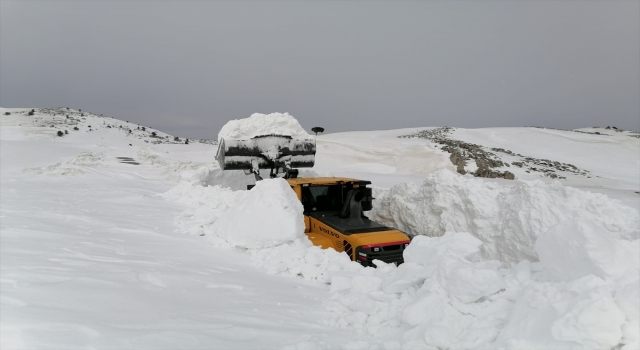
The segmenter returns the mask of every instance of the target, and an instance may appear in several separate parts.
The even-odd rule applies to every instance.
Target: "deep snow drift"
[[[524,259],[515,268],[509,269],[497,261],[480,260],[477,254],[482,243],[467,233],[448,232],[444,236],[435,238],[419,236],[414,239],[405,254],[405,264],[398,267],[381,265],[377,270],[337,274],[332,280],[332,300],[325,305],[335,314],[329,324],[355,328],[386,341],[385,348],[442,348],[465,349],[491,348],[526,349],[546,349],[551,348],[574,349],[612,348],[623,343],[623,349],[636,349],[640,344],[638,334],[640,302],[639,265],[637,241],[633,250],[627,242],[618,242],[620,252],[631,253],[626,259],[623,270],[604,274],[602,267],[621,266],[619,257],[608,255],[590,256],[595,247],[590,243],[585,247],[573,245],[568,260],[565,251],[550,249],[544,244],[536,246],[543,263],[532,263]],[[572,246],[573,237],[558,235],[554,237],[563,247]],[[577,230],[576,235],[585,236],[594,235],[579,225],[571,225],[570,230]],[[568,274],[558,280],[558,269]],[[560,267],[568,265],[570,272]]]
[[[217,220],[212,227],[216,235],[233,246],[247,248],[267,248],[291,242],[304,237],[304,230],[303,209],[302,205],[286,181],[282,179],[267,179],[259,182]]]
[[[253,179],[238,172],[221,173],[214,161],[215,145],[154,143],[158,139],[123,122],[89,115],[77,122],[82,131],[58,138],[50,125],[62,125],[64,116],[37,114],[38,122],[24,113],[2,118],[2,189],[0,257],[2,261],[0,339],[3,348],[173,348],[178,347],[201,348],[384,349],[465,349],[488,348],[637,349],[640,345],[640,259],[638,211],[625,205],[638,201],[631,175],[640,175],[634,163],[613,161],[620,168],[599,172],[603,177],[556,182],[524,173],[515,181],[470,178],[454,173],[447,154],[427,140],[397,138],[411,130],[364,132],[318,136],[318,166],[313,170],[322,175],[355,176],[374,181],[376,202],[371,216],[416,235],[405,254],[406,263],[398,267],[378,262],[378,269],[360,267],[344,254],[314,247],[301,232],[300,205],[282,179],[264,181],[250,191],[243,190]],[[574,154],[587,139],[592,153],[600,139],[608,150],[624,149],[610,154],[629,154],[636,139],[595,138],[592,134],[570,133]],[[487,137],[487,143],[508,139],[512,133],[528,139],[531,149],[549,142],[547,131],[529,128],[499,129],[500,138]],[[606,158],[589,163],[585,155],[579,165],[593,173],[606,166]],[[481,144],[482,135],[495,135],[495,129],[470,130]],[[536,155],[554,159],[552,153]],[[615,184],[618,174],[624,185]]]
[[[640,306],[640,252],[636,231],[623,229],[625,225],[618,225],[619,232],[606,227],[606,220],[590,211],[600,206],[604,213],[614,208],[631,230],[639,213],[611,199],[555,184],[555,191],[569,192],[577,204],[593,196],[601,201],[585,205],[563,206],[557,203],[573,202],[562,197],[548,210],[565,212],[566,220],[553,216],[545,220],[545,212],[535,206],[529,206],[531,221],[537,223],[522,231],[504,231],[505,244],[494,244],[492,251],[499,257],[510,257],[514,267],[497,260],[487,260],[480,253],[484,242],[463,231],[445,233],[442,237],[415,236],[405,255],[406,263],[398,267],[378,263],[379,269],[363,268],[348,261],[345,255],[315,247],[303,239],[269,248],[248,250],[256,262],[270,273],[290,275],[331,282],[331,300],[324,305],[334,315],[325,320],[327,325],[355,329],[377,339],[358,343],[363,347],[385,344],[383,348],[433,347],[466,349],[503,347],[510,348],[609,348],[626,343],[626,350],[639,346],[637,330]],[[215,228],[216,217],[224,216],[245,193],[218,186],[204,186],[197,181],[179,185],[166,195],[185,203],[192,199],[194,208],[183,213],[178,222],[186,231],[213,237],[214,243],[220,245]],[[499,214],[480,217],[461,210],[459,226],[474,218],[487,225],[470,225],[466,227],[484,229],[500,227],[524,227],[525,218]],[[406,217],[433,218],[434,214],[421,211],[417,206],[404,203],[405,207],[395,208]],[[554,198],[553,185],[525,182],[517,186],[540,186],[539,194]],[[465,185],[471,180],[452,173],[433,175],[437,179],[460,178]],[[223,200],[230,209],[211,208],[210,202],[220,206]],[[494,207],[503,209],[514,204],[508,201]],[[444,210],[440,220],[452,220]],[[521,260],[525,251],[532,256],[529,260]],[[255,211],[244,206],[246,215]],[[519,244],[516,234],[525,235]],[[211,200],[202,200],[206,194]]]
[[[558,181],[546,183],[539,180],[527,181],[518,180],[498,183],[460,175],[444,170],[428,176],[421,185],[410,183],[399,184],[388,190],[378,190],[375,194],[377,201],[370,218],[413,235],[441,236],[447,231],[471,233],[484,243],[481,252],[482,257],[507,262],[517,262],[523,259],[538,260],[533,246],[539,235],[558,223],[577,218],[582,222],[599,226],[602,232],[613,239],[637,240],[640,236],[640,212],[602,194],[587,192],[563,185]]]

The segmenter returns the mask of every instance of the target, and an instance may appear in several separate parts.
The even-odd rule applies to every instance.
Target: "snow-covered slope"
[[[399,130],[337,133],[319,136],[317,140],[316,166],[312,169],[322,175],[341,176],[370,179],[377,187],[390,187],[396,184],[406,182],[421,182],[426,175],[442,169],[455,169],[449,160],[449,155],[435,147],[435,144],[418,139],[403,139],[398,136],[410,133],[415,129],[401,129]]]
[[[183,170],[214,164],[215,146],[200,143],[152,144],[155,138],[130,136],[118,127],[107,128],[101,124],[128,125],[121,121],[87,114],[77,126],[81,129],[58,138],[55,133],[69,126],[50,127],[67,119],[38,113],[33,117],[17,114],[14,109],[2,109],[0,136],[1,163],[0,232],[0,349],[178,349],[235,349],[278,348],[290,344],[312,340],[335,347],[354,339],[350,331],[324,326],[319,322],[327,315],[321,304],[329,291],[326,285],[268,275],[246,254],[210,246],[201,237],[177,233],[174,220],[186,207],[158,196],[175,186],[175,180]],[[138,165],[120,161],[117,157],[131,157]]]
[[[633,133],[599,129],[568,131],[528,128],[451,129],[448,138],[474,144],[496,155],[517,180],[488,179],[459,175],[442,143],[420,137],[400,138],[429,128],[318,135],[316,165],[308,174],[348,176],[372,180],[376,188],[373,216],[415,235],[403,265],[364,269],[336,251],[318,249],[294,232],[258,244],[242,231],[240,240],[229,236],[237,227],[223,217],[259,209],[264,221],[245,224],[268,225],[267,214],[280,218],[283,227],[296,227],[294,207],[276,186],[264,186],[276,202],[290,208],[289,213],[264,211],[243,189],[254,178],[239,172],[220,172],[214,159],[216,144],[182,140],[150,128],[76,110],[59,109],[0,109],[0,348],[290,348],[294,349],[505,348],[637,348],[640,344],[640,288],[639,275],[640,141]],[[538,164],[542,159],[566,179],[552,179]],[[553,168],[554,162],[574,165],[586,174]],[[528,157],[522,167],[511,165]]]
[[[592,180],[588,181],[584,179],[572,179],[577,183],[587,186],[636,191],[640,188],[640,177],[637,176],[640,170],[640,139],[637,135],[624,132],[605,134],[605,129],[600,129],[602,134],[539,128],[488,128],[484,129],[456,129],[452,136],[463,141],[475,143],[494,148],[504,148],[527,156],[547,159],[572,164],[591,173]],[[529,179],[535,177],[519,171],[518,178]],[[598,130],[590,127],[589,131]]]
[[[550,183],[557,180],[546,170],[553,170],[559,177],[561,184],[605,194],[639,210],[640,209],[640,133],[602,128],[591,128],[572,131],[527,127],[514,128],[488,128],[476,129],[450,128],[448,139],[478,145],[508,165],[495,169],[514,173],[517,180],[539,180]],[[375,186],[387,188],[402,182],[422,182],[425,176],[442,169],[456,170],[450,159],[450,153],[443,150],[442,144],[421,137],[399,138],[435,128],[414,128],[384,131],[334,133],[318,137],[318,152],[315,170],[320,173],[359,177],[370,176]],[[560,170],[552,163],[560,163],[567,166],[567,171]],[[474,164],[469,164],[466,169],[475,170]],[[493,178],[492,182],[502,182]]]

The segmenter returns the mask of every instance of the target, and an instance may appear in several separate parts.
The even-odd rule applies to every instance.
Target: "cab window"
[[[340,185],[326,185],[324,186],[315,186],[303,187],[302,192],[302,199],[305,212],[326,211],[339,211],[342,207],[342,189]]]

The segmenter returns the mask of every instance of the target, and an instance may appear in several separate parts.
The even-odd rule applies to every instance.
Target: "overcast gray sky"
[[[0,106],[5,107],[73,107],[150,126],[181,137],[214,138],[228,120],[248,117],[251,113],[290,112],[307,129],[322,125],[329,132],[435,126],[483,127],[496,126],[541,126],[567,128],[610,125],[640,131],[640,1],[495,1],[329,2],[259,1],[0,1]]]

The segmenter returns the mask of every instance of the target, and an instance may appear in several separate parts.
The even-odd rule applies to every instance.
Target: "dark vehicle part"
[[[222,170],[244,170],[246,174],[254,174],[257,180],[261,180],[259,169],[270,169],[270,177],[274,178],[283,173],[285,178],[295,178],[299,175],[297,168],[306,168],[313,167],[315,162],[316,144],[314,139],[301,139],[283,135],[264,135],[245,140],[221,139],[216,156],[219,165]]]

